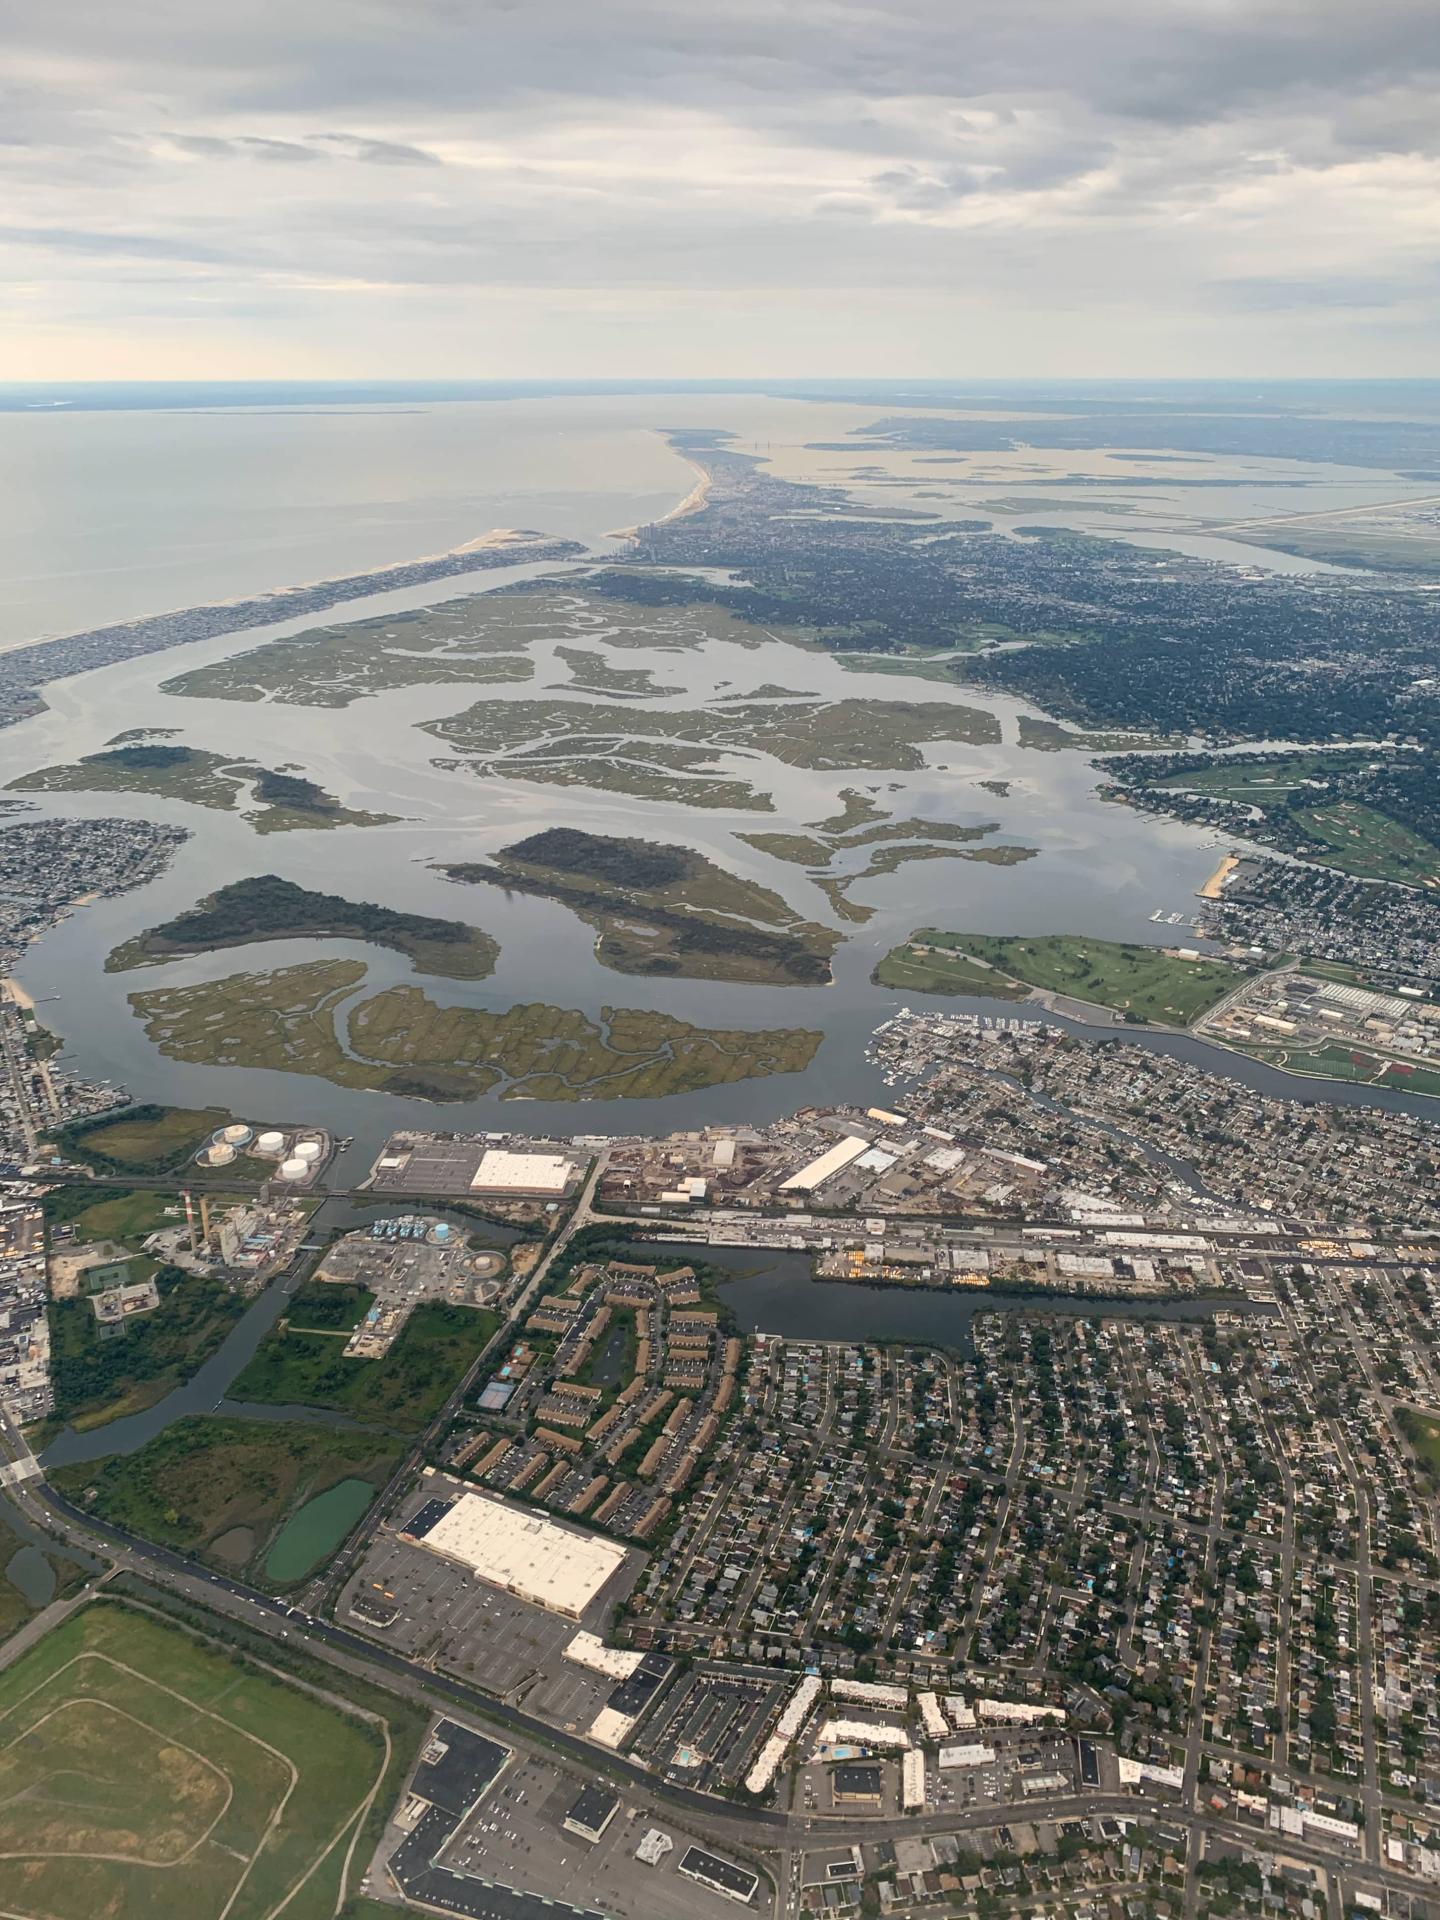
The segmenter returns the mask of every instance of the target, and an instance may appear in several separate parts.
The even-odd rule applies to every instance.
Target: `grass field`
[[[1440,1417],[1403,1406],[1396,1409],[1396,1417],[1402,1431],[1414,1449],[1425,1471],[1433,1482],[1440,1482]]]
[[[1404,1063],[1395,1063],[1385,1054],[1355,1049],[1336,1043],[1309,1050],[1253,1046],[1241,1050],[1300,1074],[1345,1080],[1368,1085],[1382,1086],[1402,1092],[1440,1096],[1440,1073],[1423,1067],[1407,1068]]]
[[[288,1519],[313,1497],[352,1477],[382,1486],[399,1458],[399,1442],[372,1430],[340,1429],[311,1424],[191,1417],[176,1421],[135,1453],[53,1471],[57,1487],[98,1514],[157,1542],[193,1554],[219,1570],[263,1583],[267,1550]]]
[[[112,1602],[96,1602],[68,1620],[0,1676],[0,1912],[40,1920],[262,1920],[283,1910],[287,1920],[329,1920],[364,1863],[349,1842],[364,1824],[392,1757],[388,1727],[264,1672],[168,1623]]]
[[[1440,542],[1431,536],[1427,523],[1401,520],[1375,528],[1354,518],[1317,525],[1247,529],[1235,537],[1252,544],[1338,565],[1381,571],[1419,572],[1432,576],[1440,569]]]
[[[1024,998],[1029,989],[1008,979],[953,946],[959,936],[934,929],[919,929],[907,942],[891,950],[880,960],[871,976],[875,984],[900,990],[928,994],[982,995],[988,997],[1012,999]]]
[[[59,1135],[71,1156],[104,1171],[150,1175],[169,1172],[184,1164],[214,1129],[229,1123],[233,1116],[225,1110],[149,1106],[129,1111],[122,1109],[115,1117]]]
[[[1015,999],[1018,987],[1046,990],[1132,1014],[1137,1019],[1185,1027],[1236,988],[1245,976],[1223,962],[1174,960],[1158,948],[1071,935],[999,936],[937,932],[926,929],[886,957],[875,970],[877,983],[920,991],[977,993]],[[915,955],[915,943],[932,950]],[[921,987],[922,978],[944,983]]]
[[[1260,805],[1300,786],[1307,780],[1325,779],[1363,767],[1374,759],[1374,755],[1330,751],[1284,753],[1272,759],[1246,763],[1223,760],[1191,771],[1166,775],[1150,783],[1156,786],[1244,799]]]
[[[1294,822],[1325,849],[1327,863],[1362,878],[1433,884],[1440,875],[1440,850],[1401,823],[1357,801],[1345,800],[1296,812]]]
[[[145,1189],[108,1192],[104,1198],[95,1198],[97,1189],[87,1184],[53,1189],[44,1199],[46,1217],[51,1226],[73,1223],[75,1241],[116,1240],[137,1249],[146,1236],[182,1216],[178,1194]]]
[[[345,1413],[354,1419],[408,1433],[425,1426],[500,1324],[496,1316],[485,1310],[432,1302],[417,1306],[388,1353],[381,1359],[345,1358],[342,1340],[327,1332],[308,1332],[293,1327],[271,1330],[231,1388],[235,1399],[273,1404],[318,1406]]]
[[[1221,762],[1188,772],[1173,773],[1148,784],[1154,788],[1209,795],[1262,810],[1282,822],[1287,808],[1289,824],[1302,837],[1293,848],[1304,857],[1363,878],[1433,885],[1440,877],[1440,851],[1426,838],[1360,799],[1326,798],[1323,789],[1313,789],[1316,805],[1294,805],[1309,781],[1330,782],[1341,776],[1360,772],[1375,761],[1374,752],[1317,751],[1286,754],[1251,764]]]

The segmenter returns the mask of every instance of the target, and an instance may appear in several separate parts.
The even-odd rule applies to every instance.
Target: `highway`
[[[89,1514],[49,1484],[19,1430],[0,1409],[0,1476],[7,1484],[4,1494],[31,1525],[92,1565],[97,1554],[106,1566],[102,1581],[124,1576],[159,1597],[168,1594],[245,1628],[276,1646],[321,1661],[432,1711],[458,1712],[524,1751],[558,1759],[587,1778],[601,1778],[657,1808],[665,1807],[698,1838],[753,1861],[767,1860],[781,1915],[797,1912],[795,1856],[806,1849],[991,1827],[1006,1821],[1058,1820],[1109,1815],[1165,1819],[1188,1830],[1191,1865],[1184,1911],[1196,1912],[1195,1861],[1206,1834],[1253,1846],[1265,1844],[1264,1831],[1203,1810],[1198,1803],[1198,1740],[1187,1744],[1186,1793],[1176,1801],[1093,1791],[1037,1802],[986,1803],[963,1812],[951,1808],[903,1818],[796,1813],[781,1807],[749,1807],[662,1781],[638,1762],[551,1724],[456,1677],[410,1659],[326,1617],[326,1609],[394,1497],[409,1480],[430,1440],[447,1426],[492,1351],[494,1341],[459,1383],[331,1568],[306,1589],[300,1604],[277,1598]],[[571,1214],[512,1302],[496,1342],[523,1317],[574,1234],[594,1220],[593,1198],[604,1156],[591,1167]],[[1382,1867],[1373,1856],[1379,1809],[1371,1735],[1367,1742],[1365,1882],[1413,1893],[1413,1880]],[[1340,1911],[1334,1875],[1351,1864],[1342,1856],[1286,1838],[1284,1851],[1331,1871],[1331,1917]]]
[[[752,1858],[767,1857],[779,1895],[778,1913],[794,1913],[788,1857],[798,1849],[864,1844],[937,1833],[955,1833],[1005,1822],[1114,1816],[1167,1821],[1188,1830],[1192,1863],[1204,1833],[1252,1847],[1265,1845],[1264,1830],[1167,1799],[1090,1792],[1037,1802],[989,1803],[964,1812],[948,1809],[902,1818],[801,1815],[779,1808],[743,1808],[701,1792],[669,1785],[623,1754],[605,1750],[444,1673],[416,1664],[352,1631],[199,1565],[186,1557],[89,1516],[42,1480],[32,1477],[11,1487],[9,1495],[33,1525],[88,1556],[103,1551],[113,1576],[123,1574],[163,1594],[168,1593],[433,1711],[460,1712],[523,1750],[559,1758],[587,1778],[602,1777],[653,1806],[669,1808],[698,1837]],[[1334,1875],[1352,1872],[1359,1862],[1287,1837],[1283,1851],[1331,1872],[1331,1920],[1341,1913]],[[1413,1878],[1372,1865],[1365,1867],[1364,1882],[1414,1894]],[[0,1413],[0,1444],[13,1461],[25,1442]]]

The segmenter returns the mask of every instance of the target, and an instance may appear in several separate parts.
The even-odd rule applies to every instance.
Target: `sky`
[[[560,377],[1437,375],[1440,361],[1440,8],[1425,0],[897,0],[874,6],[831,0],[152,0],[0,0],[0,379]]]

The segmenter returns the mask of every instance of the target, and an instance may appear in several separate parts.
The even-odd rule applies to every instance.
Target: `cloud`
[[[168,144],[182,153],[199,158],[250,158],[282,163],[314,161],[320,157],[316,149],[298,141],[243,135],[225,137],[199,134],[172,134],[167,136]]]
[[[397,141],[371,138],[345,133],[329,133],[313,136],[315,145],[327,147],[339,155],[370,164],[437,166],[442,164],[438,156],[417,146]]]
[[[1436,288],[1424,267],[1440,242],[1440,11],[1426,1],[1138,0],[870,0],[717,0],[703,9],[643,0],[236,0],[223,11],[158,0],[137,11],[75,0],[60,15],[37,0],[0,0],[8,56],[0,112],[0,186],[33,331],[7,329],[5,353],[64,355],[66,330],[161,354],[166,316],[152,276],[169,261],[192,282],[174,315],[193,335],[200,280],[220,356],[241,324],[280,373],[319,349],[352,357],[353,370],[481,352],[493,319],[530,300],[537,325],[506,352],[546,354],[547,365],[454,364],[457,372],[643,372],[674,351],[678,315],[696,352],[717,351],[692,320],[705,301],[733,363],[804,373],[797,348],[821,371],[951,372],[974,356],[1014,373],[1017,353],[1069,354],[1072,371],[1127,371],[1140,341],[1147,371],[1288,370],[1287,315],[1305,312],[1307,349],[1345,371],[1432,370]],[[325,322],[339,288],[347,305],[343,339]]]
[[[347,159],[369,164],[434,166],[441,164],[437,156],[409,143],[345,133],[313,133],[296,140],[251,135],[165,134],[161,142],[181,153],[195,158],[238,158],[287,163],[305,163],[328,159]]]
[[[219,250],[191,240],[173,236],[53,227],[8,225],[0,227],[0,245],[36,249],[84,259],[112,259],[144,261],[216,261],[226,257]]]

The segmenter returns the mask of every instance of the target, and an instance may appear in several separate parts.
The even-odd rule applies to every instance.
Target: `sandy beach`
[[[1240,863],[1239,855],[1227,854],[1212,875],[1198,891],[1198,897],[1208,900],[1214,900],[1221,897],[1225,881],[1229,875]]]
[[[709,474],[692,462],[688,462],[697,476],[696,484],[686,496],[672,509],[653,524],[661,525],[696,514],[704,508],[712,482]],[[608,532],[604,537],[611,539],[637,539],[641,529],[638,525]]]

